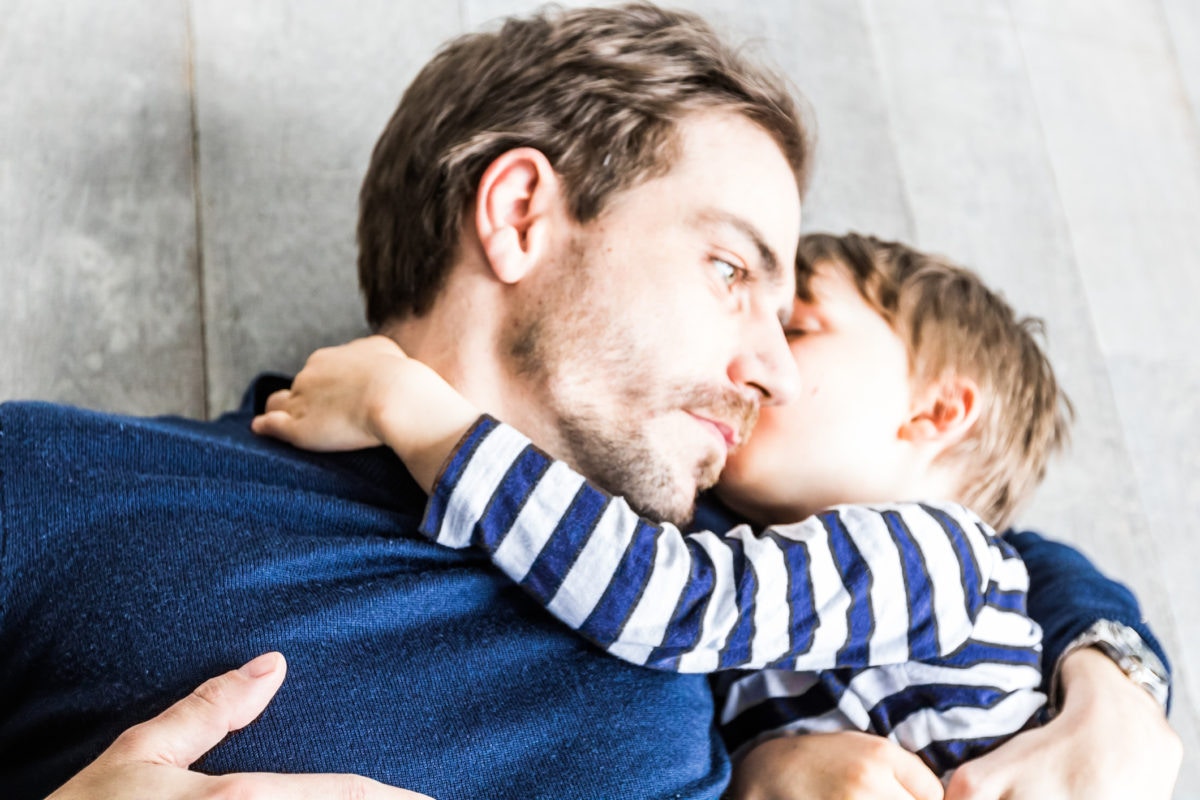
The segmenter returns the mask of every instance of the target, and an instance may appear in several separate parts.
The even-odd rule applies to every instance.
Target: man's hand
[[[941,800],[943,793],[939,780],[919,758],[882,737],[858,732],[788,736],[768,740],[756,746],[736,767],[727,795],[733,800]]]
[[[428,796],[393,788],[354,775],[283,775],[251,773],[214,777],[188,771],[188,767],[231,732],[247,725],[261,713],[281,685],[287,669],[281,654],[267,653],[236,670],[210,680],[157,717],[126,730],[104,753],[53,794],[49,800],[116,800],[151,797],[160,800],[236,797],[250,800],[296,799],[417,800]]]
[[[1182,760],[1182,745],[1157,703],[1146,692],[1128,679],[1105,655],[1091,648],[1070,653],[1062,663],[1063,711],[1046,726],[1020,734],[991,753],[958,768],[947,787],[946,800],[1166,800],[1170,798]]]
[[[430,367],[408,356],[394,341],[383,336],[370,336],[338,347],[324,348],[313,353],[289,390],[277,391],[268,398],[265,413],[254,418],[251,428],[258,434],[271,436],[308,450],[335,451],[359,449],[385,444],[397,453],[421,487],[430,492],[442,465],[481,412]]]

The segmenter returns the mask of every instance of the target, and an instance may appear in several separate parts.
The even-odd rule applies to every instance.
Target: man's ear
[[[930,385],[925,392],[915,396],[911,418],[900,427],[899,437],[915,444],[924,443],[948,446],[962,439],[975,423],[979,415],[979,391],[975,382],[967,377],[951,376],[941,379]]]
[[[475,202],[474,220],[479,241],[493,271],[500,281],[511,284],[520,281],[536,264],[550,244],[550,234],[561,205],[561,182],[545,155],[537,149],[525,147],[506,151],[492,162],[481,177]]]

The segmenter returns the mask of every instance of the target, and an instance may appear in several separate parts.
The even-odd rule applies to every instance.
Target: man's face
[[[561,245],[503,344],[530,399],[553,415],[547,422],[559,437],[550,449],[607,490],[623,495],[642,512],[679,523],[690,516],[696,492],[715,483],[729,452],[747,437],[760,403],[774,403],[796,391],[796,377],[779,321],[789,313],[794,292],[793,264],[800,223],[799,191],[788,164],[769,134],[733,113],[703,112],[680,123],[680,155],[670,172],[612,197],[607,210],[594,222],[575,227]]]
[[[904,485],[900,458],[904,444],[897,434],[911,415],[913,400],[906,345],[879,313],[862,297],[848,271],[827,261],[818,265],[810,285],[814,300],[811,304],[797,299],[787,332],[790,349],[800,375],[801,390],[793,402],[764,409],[750,442],[730,459],[717,492],[732,508],[763,524],[793,522],[839,503],[898,501],[912,498],[893,496]]]

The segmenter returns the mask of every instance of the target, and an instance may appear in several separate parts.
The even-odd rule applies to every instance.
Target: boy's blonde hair
[[[1026,501],[1043,478],[1048,457],[1066,444],[1073,410],[1037,340],[1045,335],[1042,320],[1018,316],[1001,296],[988,288],[976,274],[941,257],[923,253],[905,245],[851,233],[841,236],[814,234],[802,237],[797,258],[798,292],[806,300],[809,280],[818,263],[831,262],[849,272],[864,299],[874,307],[907,344],[912,378],[919,389],[954,376],[972,379],[978,386],[979,416],[968,434],[941,455],[963,473],[958,501],[972,508],[999,531],[1007,527],[1019,506]]]

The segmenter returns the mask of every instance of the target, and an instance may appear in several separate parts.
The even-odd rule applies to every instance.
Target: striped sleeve
[[[562,621],[614,655],[634,663],[678,672],[710,672],[739,668],[821,669],[870,666],[933,658],[953,652],[968,639],[990,575],[987,528],[960,506],[910,503],[838,507],[793,525],[772,527],[757,533],[744,524],[724,533],[702,532],[685,535],[673,525],[641,519],[623,499],[607,495],[566,466],[533,447],[521,433],[485,416],[466,435],[434,486],[421,531],[441,545],[482,548],[499,568]]]
[[[933,770],[941,774],[989,751],[1022,729],[1043,720],[1046,696],[1040,692],[1041,629],[1026,613],[1027,573],[1018,555],[1002,540],[993,538],[989,554],[995,567],[970,639],[950,655],[936,659],[858,669],[839,669],[814,672],[787,672],[770,669],[720,675],[713,682],[722,734],[730,753],[738,759],[763,740],[786,735],[858,730],[886,737],[920,757]]]

